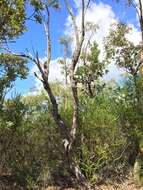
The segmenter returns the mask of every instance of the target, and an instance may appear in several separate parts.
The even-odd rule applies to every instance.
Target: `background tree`
[[[0,26],[1,24],[0,33],[0,53],[1,51],[0,58],[0,105],[1,109],[7,90],[11,88],[13,83],[17,78],[18,77],[22,79],[26,78],[26,76],[28,73],[28,69],[26,66],[26,59],[20,58],[19,56],[19,58],[10,54],[7,47],[7,43],[12,40],[13,40],[24,32],[25,28],[25,21],[26,17],[25,8],[25,1],[18,1],[20,0],[13,1],[9,0],[11,1],[2,0],[1,2],[0,0],[0,7],[1,11],[0,16]]]
[[[140,51],[138,55],[139,59],[140,59],[139,62],[140,71],[140,75],[143,76],[142,72],[143,68],[143,4],[142,0],[127,0],[128,5],[133,7],[135,10],[138,17],[139,24],[140,28],[141,36],[141,42],[140,42],[141,44]],[[142,105],[143,105],[142,101],[143,103],[143,80],[141,76],[140,85],[140,89],[139,93],[140,99],[139,99],[141,107],[140,110],[142,113],[143,115]]]
[[[17,78],[24,79],[26,78],[28,72],[27,65],[26,67],[27,60],[22,58],[19,58],[15,56],[9,54],[5,54],[3,52],[0,56],[0,108],[2,108],[2,104],[3,106],[5,96],[8,90],[12,88],[13,84],[13,83]]]
[[[70,45],[71,41],[70,37],[66,36],[62,37],[59,39],[60,44],[63,46],[63,52],[64,56],[63,60],[61,59],[60,58],[59,63],[63,65],[64,69],[63,67],[64,70],[65,76],[65,84],[67,87],[68,83],[68,58],[70,58]]]
[[[14,1],[10,0],[10,1],[5,0],[1,0],[0,3],[0,7],[1,11],[0,16],[0,26],[1,24],[0,33],[0,43],[4,42],[10,39],[12,40],[14,36],[15,37],[19,35],[22,34],[25,28],[25,0],[18,0]]]
[[[127,26],[128,25],[122,23],[118,23],[115,27],[115,29],[111,29],[109,35],[106,39],[105,45],[106,53],[106,60],[109,64],[112,60],[119,68],[122,68],[134,82],[136,93],[135,98],[139,99],[138,100],[138,109],[140,106],[140,95],[139,91],[142,89],[140,88],[139,90],[139,85],[138,84],[141,79],[140,70],[141,69],[140,54],[142,50],[141,49],[141,44],[135,45],[130,41],[127,39],[127,35],[132,29]]]
[[[96,96],[99,91],[101,91],[105,84],[103,83],[105,82],[101,82],[102,75],[103,76],[107,70],[105,69],[105,65],[104,63],[99,61],[99,57],[100,51],[98,48],[98,45],[95,43],[92,44],[94,45],[90,45],[90,50],[87,50],[90,52],[82,53],[81,58],[81,66],[79,66],[76,72],[76,75],[78,83],[82,84],[82,88],[84,92],[88,95],[93,98],[95,96]]]
[[[139,150],[139,145],[141,141],[142,143],[142,123],[141,125],[142,119],[142,95],[141,97],[142,91],[142,87],[141,83],[142,79],[142,76],[140,71],[142,66],[142,62],[140,56],[140,55],[142,51],[142,45],[135,45],[127,39],[127,35],[130,31],[131,29],[125,24],[120,23],[114,28],[116,29],[111,29],[110,33],[106,40],[106,46],[105,44],[106,52],[106,57],[108,62],[111,62],[111,60],[119,67],[125,70],[125,73],[128,74],[125,80],[127,80],[128,85],[128,90],[129,96],[131,96],[132,100],[130,103],[131,105],[127,108],[129,108],[128,113],[126,109],[126,112],[122,115],[121,113],[121,117],[122,125],[124,126],[128,126],[126,132],[124,133],[129,133],[129,139],[132,139],[134,143],[132,147],[135,147],[134,151],[134,155],[138,156],[137,155],[137,152],[141,152]],[[124,117],[128,118],[127,119],[126,121]],[[133,118],[133,122],[131,118],[131,116]],[[138,174],[140,173],[138,170]],[[135,158],[134,161],[135,163]]]

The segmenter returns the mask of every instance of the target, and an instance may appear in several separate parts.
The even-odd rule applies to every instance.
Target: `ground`
[[[143,190],[143,185],[142,187],[140,186],[135,185],[133,181],[128,180],[128,181],[125,182],[121,184],[111,185],[106,185],[96,186],[98,187],[91,189],[94,190]],[[49,187],[46,189],[44,190],[75,190],[77,189],[70,188],[66,188],[62,189],[57,187],[51,187],[53,186]],[[83,190],[83,188],[82,188],[78,190]]]
[[[90,189],[92,190],[143,190],[143,185],[142,187],[140,186],[135,185],[134,181],[132,180],[134,179],[129,179],[119,184],[105,184],[99,185],[93,188]],[[4,177],[1,177],[0,180],[0,190],[28,190],[22,187],[17,185],[14,181],[14,180]],[[47,188],[37,189],[40,190],[84,190],[84,188],[75,189],[73,188],[64,188],[52,186],[50,186]],[[31,189],[34,190],[38,190],[36,189]]]

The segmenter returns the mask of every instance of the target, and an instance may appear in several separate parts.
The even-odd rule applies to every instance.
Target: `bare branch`
[[[87,10],[88,10],[91,0],[88,0],[87,4],[85,8],[85,15]]]
[[[35,77],[43,83],[44,81],[38,76],[36,72],[34,72]]]
[[[136,10],[139,17],[139,8],[137,4],[134,0],[130,0],[130,3]]]
[[[22,53],[20,54],[12,53],[11,51],[12,55],[14,55],[20,57],[26,58],[30,60],[35,63],[36,63],[36,62],[35,58],[31,55],[30,54],[26,54]]]
[[[51,59],[51,43],[50,28],[50,12],[48,8],[48,6],[46,6],[47,18],[46,22],[44,19],[44,25],[46,38],[47,44],[47,60],[44,66],[44,69],[47,69],[49,74],[49,66]]]
[[[63,139],[64,139],[68,142],[69,142],[69,138],[67,130],[67,127],[64,121],[60,115],[58,109],[58,105],[56,99],[54,95],[47,79],[47,77],[44,72],[41,64],[39,58],[38,52],[36,52],[35,58],[31,57],[30,55],[22,54],[15,54],[13,55],[24,57],[30,60],[37,65],[38,68],[41,74],[42,79],[35,73],[34,73],[37,78],[42,82],[44,88],[48,94],[51,102],[52,104],[52,114],[55,121],[60,130],[60,133]]]
[[[82,0],[82,16],[81,29],[81,43],[80,41],[81,45],[81,47],[84,39],[85,31],[85,0]]]
[[[88,57],[87,53],[87,50],[89,46],[91,43],[90,44],[91,40],[91,39],[93,35],[94,31],[92,29],[92,31],[87,42],[84,47],[83,50],[84,55],[83,60],[84,66],[86,64],[85,60],[87,60],[87,55]]]
[[[84,1],[86,0],[82,0],[82,6],[81,21],[81,35],[80,40],[78,46],[76,46],[74,51],[73,53],[72,60],[72,64],[71,68],[72,66],[71,70],[74,72],[76,66],[80,55],[84,39],[85,33],[85,13],[84,15],[85,9],[85,3]]]
[[[77,82],[74,75],[75,68],[78,62],[80,55],[85,34],[85,0],[82,0],[82,5],[81,22],[81,35],[79,44],[75,47],[75,49],[73,53],[71,65],[70,76],[71,87],[73,99],[73,109],[74,109],[73,113],[72,126],[70,132],[70,143],[69,148],[70,150],[74,142],[76,137],[76,133],[78,124],[78,104],[79,100],[78,99]]]
[[[64,0],[65,2],[65,4],[69,13],[69,14],[71,17],[73,23],[74,31],[76,39],[76,46],[79,46],[79,37],[78,28],[76,23],[76,19],[72,9],[70,5],[68,0]]]

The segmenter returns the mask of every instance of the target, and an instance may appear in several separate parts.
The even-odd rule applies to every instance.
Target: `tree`
[[[25,0],[19,1],[21,0],[11,1],[1,0],[0,3],[0,10],[1,8],[0,17],[0,26],[1,24],[0,33],[0,46],[1,50],[0,59],[0,110],[2,107],[3,101],[8,89],[10,89],[11,88],[13,83],[16,79],[18,77],[22,79],[26,78],[26,76],[28,72],[28,70],[26,66],[26,62],[27,62],[25,58],[24,59],[13,55],[8,52],[7,47],[7,42],[13,40],[24,32],[25,28]]]
[[[116,28],[111,29],[108,36],[105,41],[106,60],[109,64],[111,61],[111,60],[115,62],[116,65],[122,68],[124,68],[127,73],[133,77],[136,78],[140,70],[141,64],[139,55],[141,52],[141,46],[140,44],[136,46],[132,42],[127,39],[127,35],[132,29],[127,26],[127,25],[123,23],[119,23],[113,27],[115,27]]]
[[[108,70],[105,70],[105,65],[104,63],[99,61],[99,57],[100,51],[98,48],[98,46],[94,41],[93,45],[90,45],[90,49],[89,52],[83,52],[81,56],[81,61],[82,63],[80,67],[78,67],[76,74],[77,79],[78,83],[82,84],[83,91],[92,98],[100,91],[101,91],[105,84],[103,83],[102,85],[99,81],[104,74]]]
[[[108,37],[107,37],[105,41],[106,59],[109,64],[112,60],[119,68],[122,68],[125,72],[127,76],[127,78],[133,81],[134,89],[134,109],[136,110],[137,114],[142,115],[142,95],[141,97],[142,91],[142,75],[140,71],[141,71],[142,66],[142,62],[140,59],[140,55],[142,51],[142,46],[141,44],[135,45],[130,41],[127,38],[127,34],[132,30],[127,25],[122,23],[119,23],[111,29]]]
[[[26,65],[27,64],[27,60],[13,55],[2,53],[0,55],[0,109],[1,111],[4,100],[6,94],[8,89],[11,89],[13,85],[13,83],[18,77],[22,79],[25,79],[27,75],[28,71],[28,69]]]
[[[15,37],[19,35],[22,34],[25,28],[25,0],[15,0],[17,1],[9,0],[10,1],[5,0],[1,0],[0,3],[0,10],[1,8],[0,17],[0,27],[1,25],[0,32],[0,43],[4,42],[10,39],[12,40],[14,36]]]
[[[127,34],[132,30],[127,25],[122,23],[118,23],[115,27],[114,25],[115,28],[110,30],[109,36],[106,38],[105,43],[106,56],[106,60],[109,64],[111,61],[111,60],[119,67],[125,70],[129,77],[131,77],[134,82],[134,83],[136,90],[136,94],[135,98],[139,99],[138,81],[140,80],[140,71],[142,63],[140,60],[140,56],[139,56],[142,50],[141,49],[141,44],[135,45],[130,41],[127,38]],[[139,107],[139,103],[138,101],[138,105]]]
[[[72,176],[76,179],[79,184],[85,184],[85,180],[86,181],[84,176],[81,172],[79,167],[73,158],[74,148],[74,144],[75,144],[78,125],[78,121],[79,103],[78,96],[77,81],[75,76],[75,72],[80,56],[85,34],[85,17],[86,9],[88,8],[90,1],[81,0],[81,22],[79,28],[78,27],[76,22],[76,18],[73,9],[68,0],[64,0],[66,7],[71,18],[75,36],[75,45],[74,49],[72,53],[69,74],[71,88],[73,108],[72,121],[71,127],[67,126],[64,120],[59,112],[59,107],[55,96],[54,95],[52,90],[48,79],[49,77],[49,67],[51,60],[51,51],[52,45],[51,41],[50,16],[51,16],[50,11],[51,8],[58,8],[58,1],[52,1],[52,0],[47,2],[43,1],[38,1],[34,0],[30,2],[35,6],[36,15],[35,13],[35,15],[39,23],[43,23],[45,28],[45,32],[47,43],[47,59],[44,64],[42,64],[39,58],[38,52],[36,52],[34,57],[30,56],[32,55],[27,55],[23,54],[19,56],[24,57],[25,57],[32,61],[35,65],[36,64],[39,70],[41,76],[39,77],[37,73],[35,73],[35,75],[42,83],[44,88],[48,95],[52,105],[52,115],[59,129],[60,134],[61,136],[61,140],[63,143],[63,151],[64,151],[68,167],[69,170]]]
[[[140,84],[142,90],[140,90],[140,104],[142,105],[143,99],[143,4],[142,0],[127,0],[129,6],[132,6],[135,10],[137,14],[140,28],[141,34],[141,45],[140,50],[141,50],[138,55],[139,59],[140,59],[139,61],[140,73],[141,77]],[[143,110],[141,110],[141,111],[143,115]],[[140,106],[142,107],[143,107],[143,106]]]
[[[141,98],[142,90],[142,86],[140,83],[142,80],[142,76],[140,70],[142,66],[142,61],[140,57],[140,55],[142,52],[142,45],[135,45],[127,39],[127,35],[130,31],[131,30],[127,25],[122,23],[118,23],[116,27],[113,29],[111,29],[110,33],[106,40],[107,40],[105,44],[106,54],[107,61],[109,62],[112,60],[119,67],[125,70],[128,75],[128,84],[126,88],[127,91],[128,89],[128,95],[132,101],[130,101],[130,105],[127,106],[127,110],[125,107],[125,112],[124,114],[123,107],[122,105],[122,112],[120,113],[122,125],[124,126],[128,126],[130,127],[126,127],[126,133],[129,139],[133,139],[134,144],[132,145],[137,149],[133,151],[136,156],[136,152],[140,152],[139,149],[140,149],[138,145],[140,142],[142,138],[142,128],[141,130],[142,124],[142,96]],[[128,121],[126,121],[124,117],[126,117]],[[138,161],[138,157],[140,156],[137,156],[137,163]],[[135,172],[135,177],[136,175],[136,170]],[[136,169],[136,165],[135,163],[135,167]],[[138,171],[139,175],[140,171]]]
[[[64,66],[63,70],[64,68],[65,78],[65,84],[67,87],[68,81],[68,67],[67,58],[70,58],[70,46],[71,40],[69,36],[64,36],[60,38],[59,41],[60,43],[63,47],[64,54],[64,58],[59,60],[59,63],[63,65]]]

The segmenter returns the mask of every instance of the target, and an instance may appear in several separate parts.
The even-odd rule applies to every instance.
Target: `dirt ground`
[[[103,184],[99,186],[97,186],[93,188],[90,189],[93,190],[143,190],[143,185],[142,187],[140,186],[135,185],[134,181],[132,180],[134,179],[127,179],[127,180],[123,182],[120,184],[113,184],[115,185],[107,184]],[[11,180],[11,182],[10,184],[10,180],[9,180],[5,178],[0,178],[0,190],[28,190],[19,186]],[[64,188],[51,186],[45,189],[44,188],[42,189],[40,188],[39,190],[84,190],[84,188],[80,188],[76,189],[72,188]]]
[[[143,187],[139,186],[137,186],[133,183],[129,182],[127,182],[119,185],[110,186],[112,185],[104,185],[100,187],[98,187],[100,188],[96,190],[143,190]]]
[[[130,181],[128,181],[124,182],[125,183],[118,185],[120,184],[114,185],[103,185],[96,187],[90,190],[143,190],[143,185],[142,187],[140,186],[135,185],[134,183]],[[76,190],[78,189],[68,188],[64,188],[64,189],[56,187],[49,187],[46,189],[44,190]],[[83,188],[79,189],[77,190],[83,190]]]
[[[137,187],[134,185],[123,185],[119,187],[115,186],[117,187],[113,186],[109,186],[111,185],[107,186],[103,185],[105,186],[97,187],[94,189],[91,190],[143,190],[143,187]],[[50,187],[45,190],[76,190],[76,189],[70,188],[66,188],[62,189],[60,188]],[[79,190],[84,190],[82,189],[77,189]]]

